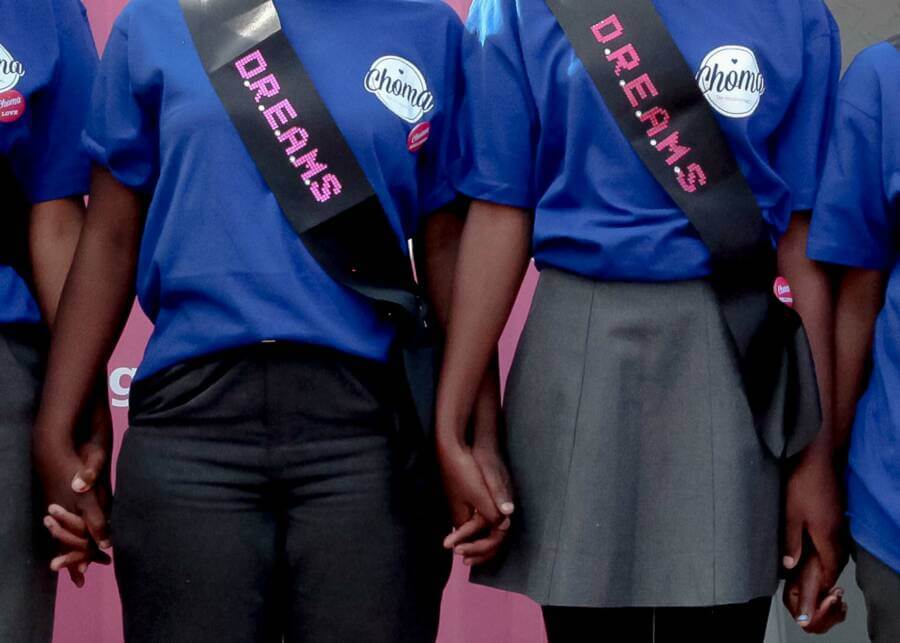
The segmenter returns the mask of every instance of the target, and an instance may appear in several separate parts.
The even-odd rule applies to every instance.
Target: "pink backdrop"
[[[440,643],[545,643],[539,609],[531,602],[518,596],[469,585],[466,581],[466,570],[458,564],[445,593]],[[66,577],[61,578],[54,643],[120,643],[122,639],[120,610],[114,576],[111,569],[92,567],[88,573],[87,586],[79,591]],[[151,327],[140,312],[136,310],[109,365],[111,398],[118,446],[126,424],[128,390],[133,369],[138,365]],[[533,272],[527,279],[515,311],[501,345],[501,358],[506,371],[521,328],[535,282]],[[103,46],[114,19],[126,0],[85,0],[99,48]],[[448,0],[457,10],[464,11],[469,0]]]

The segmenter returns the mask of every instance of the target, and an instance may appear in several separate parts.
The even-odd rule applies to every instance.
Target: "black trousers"
[[[434,449],[420,433],[405,428],[406,403],[393,368],[323,349],[285,344],[264,344],[178,367],[133,386],[131,425],[118,462],[116,495],[112,519],[115,561],[128,643],[275,643],[427,642],[435,640],[442,592],[451,562],[440,546],[448,525],[432,455]]]
[[[39,482],[32,466],[32,432],[41,390],[47,341],[46,334],[40,326],[0,326],[0,487],[3,491],[0,495],[0,642],[33,643],[49,643],[52,637],[57,576],[49,570],[49,564],[55,549],[41,521],[46,511]]]
[[[871,643],[897,643],[900,639],[900,575],[857,543],[855,550],[856,566],[856,580],[864,595],[866,604],[868,633]]]
[[[553,607],[544,607],[543,612],[549,643],[680,643],[687,641],[694,643],[762,643],[765,635],[771,599],[761,598],[745,604],[697,608],[621,608],[617,609]]]

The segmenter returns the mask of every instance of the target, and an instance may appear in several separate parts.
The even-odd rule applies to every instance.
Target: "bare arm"
[[[512,492],[508,472],[501,456],[502,424],[499,366],[496,345],[475,396],[471,417],[473,456],[480,467],[484,480],[497,508],[505,515],[510,515],[514,509]],[[446,331],[449,320],[461,239],[465,223],[465,217],[450,213],[442,213],[431,216],[426,226],[424,237],[426,253],[418,274],[426,274],[426,285],[438,319]]]
[[[29,255],[31,259],[35,293],[42,314],[48,325],[53,326],[60,297],[83,225],[85,212],[84,200],[81,196],[42,203],[32,206],[29,223]]]
[[[822,407],[822,426],[816,439],[796,458],[787,483],[785,505],[784,566],[791,572],[784,595],[785,604],[800,626],[812,632],[829,628],[831,619],[842,620],[845,609],[840,588],[834,587],[847,556],[842,539],[843,515],[840,488],[834,465],[834,302],[829,275],[823,266],[807,258],[806,249],[811,216],[807,211],[794,214],[788,230],[778,246],[778,268],[791,284],[795,308],[802,319],[808,336],[815,365]]]
[[[834,337],[834,305],[829,276],[823,266],[806,257],[806,247],[811,217],[809,212],[796,212],[793,217],[788,230],[778,245],[778,260],[780,273],[791,283],[795,309],[802,319],[808,336],[816,370],[823,415],[822,429],[814,443],[803,454],[803,459],[818,458],[830,462],[833,454]]]
[[[864,391],[866,383],[874,335],[875,323],[884,301],[885,276],[881,271],[857,269],[849,269],[843,272],[838,284],[835,320],[835,363],[834,442],[840,465],[845,465],[846,453],[857,404]]]
[[[475,201],[471,207],[462,236],[449,318],[448,333],[437,404],[437,445],[439,459],[456,531],[445,540],[445,546],[463,556],[466,564],[477,565],[493,557],[505,536],[514,508],[508,476],[501,455],[498,372],[496,357],[497,344],[508,317],[529,261],[531,217],[522,210]],[[470,417],[475,419],[475,434],[470,445],[466,435]],[[492,382],[489,391],[484,388],[487,380]]]
[[[509,316],[529,262],[532,219],[525,210],[476,201],[471,208],[462,237],[450,316],[447,343],[438,396],[438,444],[440,450],[454,450],[464,444],[466,423],[477,398],[478,387],[496,352],[496,347]]]
[[[93,496],[74,496],[70,483],[82,464],[75,449],[76,427],[96,389],[95,385],[117,340],[131,303],[139,239],[141,235],[143,215],[140,198],[115,180],[108,172],[96,170],[93,178],[91,199],[82,233],[55,318],[54,331],[42,400],[35,427],[35,450],[36,462],[50,502],[85,513],[90,520],[91,534],[103,538],[105,524],[95,505],[88,507],[83,504],[97,501]]]

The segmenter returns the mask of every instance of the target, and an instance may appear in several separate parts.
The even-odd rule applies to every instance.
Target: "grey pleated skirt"
[[[739,603],[775,593],[779,566],[780,467],[756,434],[727,330],[711,287],[704,281],[668,283],[604,283],[545,268],[540,280],[509,379],[505,406],[510,464],[517,497],[517,508],[508,545],[500,558],[472,573],[473,582],[524,594],[543,605],[586,607],[706,606]]]

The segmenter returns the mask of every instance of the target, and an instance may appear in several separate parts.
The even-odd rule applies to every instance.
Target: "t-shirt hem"
[[[82,137],[82,147],[87,152],[93,163],[104,168],[110,172],[117,181],[130,188],[139,191],[144,192],[148,191],[148,181],[135,180],[134,176],[115,167],[110,163],[106,148],[90,136],[85,132]]]
[[[528,192],[510,184],[497,183],[474,177],[467,177],[466,179],[456,182],[455,187],[458,192],[471,198],[507,206],[528,209],[532,209],[534,205],[531,196]]]
[[[851,244],[839,244],[817,241],[810,239],[807,246],[807,254],[809,258],[818,261],[862,269],[883,270],[889,267],[890,260],[886,258],[880,258],[864,257],[855,252]]]

